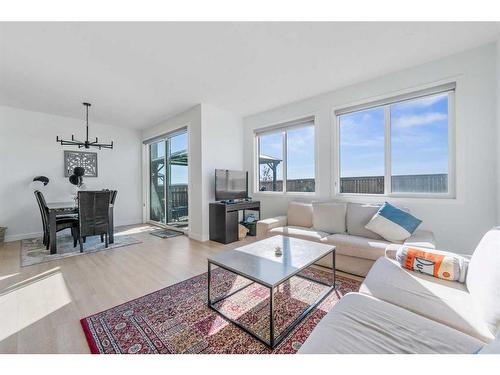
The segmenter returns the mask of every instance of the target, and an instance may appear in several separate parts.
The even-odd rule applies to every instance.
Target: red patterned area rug
[[[349,292],[358,291],[361,282],[337,274],[336,287],[316,308],[312,310],[276,348],[272,350],[227,320],[207,306],[207,274],[205,273],[80,320],[92,353],[98,354],[137,353],[193,354],[226,353],[252,354],[267,353],[295,353],[306,339],[318,323],[343,295]],[[246,284],[250,284],[247,288],[220,302],[217,307],[227,315],[258,333],[260,337],[267,338],[269,334],[269,289],[216,267],[212,272],[212,300]],[[321,284],[298,277],[293,277],[278,288],[275,292],[275,328],[276,336],[281,331],[314,301],[326,287]],[[308,276],[325,281],[331,281],[332,273],[312,267],[303,272]]]

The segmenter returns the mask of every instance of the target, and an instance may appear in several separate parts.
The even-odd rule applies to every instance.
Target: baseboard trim
[[[208,241],[208,236],[204,236],[200,234],[196,233],[194,233],[190,231],[189,234],[189,238],[193,239],[197,241],[204,242]]]
[[[5,242],[12,242],[27,239],[33,238],[40,237],[44,234],[43,233],[41,230],[40,232],[36,232],[20,234],[10,235],[6,235],[5,240]]]
[[[43,235],[43,231],[29,233],[25,233],[9,235],[8,232],[8,228],[7,230],[7,234],[5,237],[5,242],[12,242],[27,239],[33,238],[40,237]],[[140,221],[132,220],[128,221],[115,223],[115,227],[126,226],[143,224]]]
[[[134,220],[128,220],[130,221],[119,222],[115,222],[114,225],[115,227],[126,226],[135,225],[139,225],[144,224],[143,222],[139,220],[140,221]]]

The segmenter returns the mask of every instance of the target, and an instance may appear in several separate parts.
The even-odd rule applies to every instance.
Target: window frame
[[[253,195],[279,195],[302,196],[316,196],[318,192],[318,149],[316,119],[315,115],[308,116],[276,124],[270,126],[260,127],[253,130],[254,146],[254,158],[253,163],[254,167],[253,180]],[[288,165],[287,148],[287,130],[305,128],[312,127],[314,131],[314,139],[313,143],[314,149],[314,185],[315,187],[313,192],[307,192],[287,191],[287,169]],[[259,137],[267,135],[276,134],[282,132],[282,148],[283,156],[282,167],[283,189],[280,191],[260,191],[260,166],[259,162],[260,154],[260,146]]]
[[[333,186],[334,196],[339,197],[380,197],[403,198],[422,198],[445,199],[456,199],[456,166],[455,133],[456,129],[455,114],[456,80],[438,86],[434,86],[415,91],[415,90],[399,95],[382,98],[375,101],[367,102],[350,106],[345,106],[333,110],[333,123],[334,127],[333,134],[333,145],[335,157],[333,175]],[[390,105],[398,103],[413,100],[439,94],[441,93],[448,93],[448,192],[444,193],[406,192],[392,192],[392,187],[391,126]],[[340,150],[341,139],[340,138],[340,116],[346,114],[369,109],[383,106],[384,110],[384,194],[346,193],[340,192],[341,159]]]

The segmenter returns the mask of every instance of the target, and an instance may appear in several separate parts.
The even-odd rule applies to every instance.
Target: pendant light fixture
[[[99,143],[97,136],[94,142],[89,142],[89,135],[88,114],[89,108],[92,104],[84,102],[83,104],[86,108],[86,139],[84,142],[76,140],[72,134],[71,141],[61,139],[57,136],[55,141],[64,146],[67,145],[71,145],[78,146],[79,149],[83,147],[87,149],[91,147],[95,147],[99,149],[106,148],[113,149],[113,140],[110,144],[105,144]]]

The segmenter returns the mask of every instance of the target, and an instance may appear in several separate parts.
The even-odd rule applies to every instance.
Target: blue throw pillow
[[[409,213],[387,202],[384,203],[384,204],[372,218],[365,227],[367,229],[376,233],[391,242],[402,242],[411,236],[417,228],[422,222],[422,221]]]

